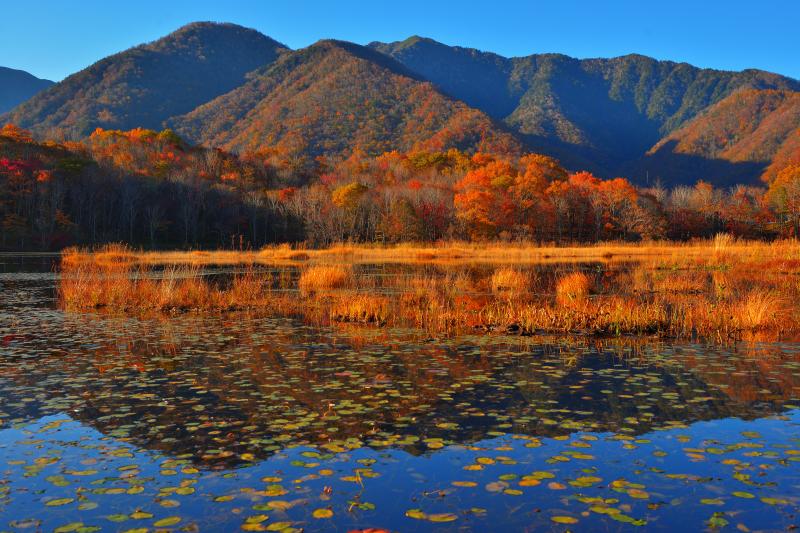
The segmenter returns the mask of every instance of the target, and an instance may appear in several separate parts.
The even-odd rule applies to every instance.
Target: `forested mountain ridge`
[[[581,155],[592,163],[595,171],[610,175],[620,169],[623,163],[638,158],[664,137],[706,108],[741,88],[800,90],[800,82],[777,74],[756,70],[732,72],[698,68],[684,63],[661,61],[635,54],[609,59],[577,59],[558,54],[536,54],[524,57],[506,58],[493,53],[442,44],[427,38],[414,37],[396,43],[373,43],[369,46],[396,59],[413,71],[437,84],[442,90],[504,122],[513,130],[526,137],[530,148],[556,152],[569,165],[570,154]]]
[[[138,46],[105,58],[44,91],[0,118],[0,123],[12,123],[31,130],[39,136],[77,140],[86,137],[97,127],[124,129],[143,127],[160,129],[167,118],[187,112],[219,95],[234,89],[246,80],[247,73],[276,59],[287,47],[253,30],[236,25],[199,22],[187,25],[156,41]]]
[[[311,160],[318,156],[347,156],[356,149],[373,156],[392,150],[441,150],[451,148],[497,152],[522,152],[523,146],[514,136],[482,112],[440,93],[433,84],[420,78],[392,59],[365,47],[341,41],[325,40],[301,50],[286,53],[278,61],[253,73],[242,86],[169,123],[178,133],[192,141],[240,152],[276,151],[289,158],[304,158]]]
[[[588,170],[605,177],[623,175],[642,185],[659,181],[667,186],[705,179],[719,185],[757,182],[763,173],[773,177],[800,149],[791,126],[797,123],[797,114],[773,112],[758,132],[730,132],[735,137],[746,134],[749,142],[723,149],[700,147],[687,131],[716,128],[721,119],[711,117],[716,104],[725,116],[751,116],[750,101],[734,95],[748,91],[792,95],[800,91],[799,81],[760,70],[720,71],[633,54],[609,59],[577,59],[555,53],[508,58],[489,52],[447,45],[420,36],[393,43],[372,43],[366,47],[348,42],[325,40],[295,52],[256,31],[232,24],[192,23],[154,42],[110,56],[38,94],[0,117],[0,123],[13,123],[32,132],[38,139],[85,140],[96,128],[125,130],[141,127],[157,130],[171,126],[191,142],[242,153],[256,152],[306,175],[317,171],[321,160],[341,160],[360,153],[372,156],[385,152],[460,150],[516,154],[532,151],[557,157],[568,170]]]
[[[38,78],[25,71],[3,67],[0,67],[0,114],[8,111],[17,105],[27,100],[39,92],[53,85],[52,81]]]

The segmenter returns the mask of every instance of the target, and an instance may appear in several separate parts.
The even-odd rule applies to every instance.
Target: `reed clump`
[[[736,242],[736,238],[728,233],[717,233],[712,240],[713,257],[716,262],[724,262],[730,258],[730,254]]]
[[[785,320],[785,307],[784,300],[772,292],[758,289],[754,289],[746,295],[744,299],[733,306],[732,315],[733,320],[742,328],[752,330],[756,330],[780,324],[781,320]]]
[[[301,274],[298,282],[298,286],[302,293],[308,294],[336,289],[343,289],[352,286],[354,280],[352,269],[346,266],[335,265],[331,266],[321,265],[307,268]]]
[[[190,265],[173,265],[160,270],[129,266],[125,269],[118,263],[96,263],[83,262],[63,266],[58,291],[58,300],[65,309],[80,310],[105,308],[126,311],[164,311],[230,309],[266,305],[269,299],[269,278],[250,270],[234,275],[228,287],[219,286],[207,280],[199,267]]]
[[[110,308],[124,310],[160,310],[217,307],[217,295],[207,283],[200,279],[197,267],[188,266],[170,266],[159,272],[146,269],[122,268],[119,263],[104,263],[78,263],[62,271],[62,277],[58,291],[58,296],[64,307],[70,309]]]
[[[508,267],[503,267],[495,270],[490,279],[490,288],[493,293],[502,294],[515,294],[524,293],[529,290],[530,282],[529,276],[517,269]]]
[[[346,322],[366,324],[372,324],[380,326],[385,326],[390,318],[390,313],[389,309],[390,303],[389,298],[365,294],[359,294],[354,296],[347,296],[339,298],[331,305],[329,314],[332,321],[337,322]]]
[[[593,287],[593,281],[591,277],[582,272],[574,272],[565,275],[559,278],[556,283],[555,291],[558,301],[562,303],[571,302],[584,299],[588,297]]]

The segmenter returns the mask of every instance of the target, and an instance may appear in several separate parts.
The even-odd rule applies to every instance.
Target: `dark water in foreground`
[[[319,329],[294,320],[243,314],[139,318],[63,313],[54,307],[49,259],[0,258],[0,531],[315,530],[346,531],[373,527],[391,530],[561,531],[674,530],[785,530],[800,524],[800,346],[793,344],[741,345],[727,348],[620,341],[600,343],[583,339],[527,339],[476,336],[434,340],[403,331]]]

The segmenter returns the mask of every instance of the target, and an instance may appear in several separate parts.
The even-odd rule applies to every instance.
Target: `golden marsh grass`
[[[223,265],[323,263],[407,263],[430,264],[468,264],[481,262],[515,267],[524,264],[563,263],[594,261],[609,263],[657,259],[666,264],[694,259],[706,262],[713,256],[727,257],[737,261],[774,259],[800,261],[800,245],[796,239],[770,242],[737,240],[725,235],[713,239],[677,243],[673,242],[603,243],[575,246],[538,246],[531,244],[501,243],[447,242],[432,244],[405,243],[394,245],[366,244],[341,244],[322,249],[308,249],[286,245],[269,246],[260,250],[170,251],[137,251],[124,248],[124,255],[119,245],[105,246],[89,254],[82,250],[71,249],[64,252],[64,262],[84,260],[90,256],[93,262],[114,261],[123,254],[126,261],[151,265],[177,264],[210,265]]]
[[[411,327],[441,336],[475,330],[529,335],[551,333],[605,336],[643,335],[679,338],[695,338],[723,342],[740,339],[794,338],[800,331],[796,302],[800,300],[800,246],[794,240],[774,243],[743,243],[719,237],[701,244],[663,246],[661,255],[650,250],[634,260],[609,260],[596,252],[607,248],[588,247],[581,261],[566,260],[554,265],[548,258],[538,262],[438,262],[419,263],[418,255],[401,254],[412,261],[375,261],[376,268],[390,268],[387,275],[373,276],[363,258],[382,253],[389,258],[398,257],[398,248],[351,248],[348,256],[341,250],[302,251],[286,247],[275,248],[276,261],[249,264],[222,283],[206,275],[205,264],[180,260],[186,252],[167,252],[158,264],[153,253],[134,252],[117,246],[90,252],[69,249],[63,255],[59,297],[63,307],[70,310],[105,309],[128,312],[155,311],[218,310],[246,308],[299,317],[315,323]],[[286,263],[291,255],[301,253],[309,257],[296,265]],[[527,252],[531,258],[542,254],[539,249]],[[224,255],[230,252],[209,252],[209,256]],[[641,252],[644,246],[629,246]]]

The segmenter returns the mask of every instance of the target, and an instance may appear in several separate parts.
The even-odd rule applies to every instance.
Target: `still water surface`
[[[242,313],[141,318],[95,314],[66,314],[56,308],[51,258],[0,257],[0,531],[238,531],[346,531],[376,527],[394,531],[457,530],[493,531],[744,530],[786,530],[800,524],[800,347],[796,344],[752,344],[723,347],[645,342],[487,336],[430,339],[410,331],[318,328],[297,320]]]

